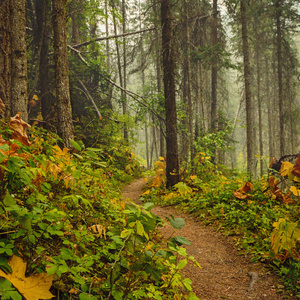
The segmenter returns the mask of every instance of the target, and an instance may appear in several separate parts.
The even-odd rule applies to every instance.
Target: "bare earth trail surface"
[[[216,300],[220,299],[237,300],[245,300],[249,299],[260,300],[281,300],[286,299],[275,291],[279,283],[277,279],[265,269],[262,264],[258,264],[250,263],[246,258],[239,255],[233,244],[220,233],[215,232],[212,228],[206,227],[200,222],[192,216],[169,207],[153,207],[152,212],[162,218],[171,214],[176,218],[182,218],[186,221],[184,228],[175,232],[175,236],[184,236],[190,241],[192,245],[186,247],[188,254],[194,256],[196,260],[201,264],[202,270],[192,265],[187,265],[183,271],[184,275],[193,281],[193,287],[194,291],[200,300]],[[122,196],[125,199],[142,205],[142,202],[138,200],[143,191],[145,184],[144,179],[139,179],[124,188]],[[161,231],[163,236],[167,238],[173,234],[174,230],[170,225],[165,225]],[[295,300],[296,298],[290,296],[289,300]]]

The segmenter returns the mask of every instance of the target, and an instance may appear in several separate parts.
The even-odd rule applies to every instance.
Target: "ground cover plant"
[[[299,216],[300,210],[299,200],[300,192],[298,188],[300,174],[299,170],[300,156],[295,163],[283,162],[278,172],[273,170],[258,180],[249,181],[246,175],[227,169],[223,166],[214,165],[211,161],[211,157],[203,152],[199,152],[194,159],[192,168],[181,176],[182,181],[175,185],[172,190],[167,190],[164,185],[165,179],[165,162],[163,158],[156,162],[154,180],[150,183],[148,188],[142,196],[143,201],[154,201],[160,205],[176,205],[186,212],[193,214],[207,224],[213,225],[218,230],[231,237],[241,253],[250,256],[252,261],[259,261],[264,263],[282,277],[282,281],[288,291],[300,298],[300,264],[299,260],[300,240]]]
[[[60,140],[54,134],[33,127],[27,132],[28,126],[18,115],[10,120],[10,126],[1,121],[0,128],[0,198],[0,291],[1,299],[21,300],[24,296],[27,300],[48,299],[55,297],[63,299],[198,299],[192,292],[190,279],[182,277],[180,271],[190,259],[196,263],[192,257],[188,257],[181,245],[189,241],[179,237],[165,242],[156,230],[162,225],[162,220],[150,212],[153,205],[148,203],[143,207],[132,204],[125,204],[120,197],[121,187],[134,175],[138,174],[138,162],[128,148],[122,147],[112,149],[86,148],[82,142],[72,141],[73,151],[59,147]],[[182,219],[169,219],[174,228],[180,228],[185,225]],[[122,160],[117,159],[117,155],[121,156]]]

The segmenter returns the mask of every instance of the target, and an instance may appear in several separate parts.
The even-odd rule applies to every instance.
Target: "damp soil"
[[[185,221],[185,226],[180,230],[174,231],[171,225],[166,224],[161,230],[162,235],[167,238],[175,234],[185,237],[191,242],[191,246],[186,246],[187,253],[193,256],[200,264],[202,268],[200,269],[189,263],[183,270],[183,274],[193,281],[193,290],[200,300],[217,300],[221,299],[236,300],[284,300],[282,299],[296,300],[296,298],[282,293],[282,285],[277,277],[264,267],[263,263],[251,263],[250,258],[240,254],[234,245],[232,240],[218,232],[212,227],[203,225],[203,223],[195,218],[191,215],[184,213],[173,207],[161,207],[157,206],[152,209],[153,213],[159,216],[163,219],[171,214],[176,218],[183,218]],[[143,179],[138,179],[125,187],[122,194],[123,198],[127,201],[134,202],[138,204],[143,204],[139,199],[147,182]]]

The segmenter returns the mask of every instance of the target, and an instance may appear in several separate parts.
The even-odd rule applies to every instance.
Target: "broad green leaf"
[[[82,300],[96,300],[98,299],[94,296],[86,293],[83,293],[79,294],[79,299]]]
[[[180,261],[177,266],[177,269],[181,270],[182,269],[187,265],[187,259],[184,259]]]
[[[150,211],[151,211],[154,206],[154,203],[150,202],[148,202],[143,205],[145,206],[143,206],[145,210]]]
[[[187,238],[180,236],[176,236],[178,237],[175,237],[171,239],[173,243],[174,242],[176,244],[180,246],[186,244],[184,245],[188,245],[190,246],[191,244],[188,239],[185,239]]]
[[[81,151],[82,150],[80,145],[76,142],[75,141],[70,139],[70,141],[72,145],[76,150]]]
[[[188,194],[192,192],[192,189],[185,184],[186,183],[180,182],[174,185],[174,187],[178,189],[177,190],[180,194],[185,195],[183,194]]]
[[[16,200],[7,192],[3,200],[3,204],[6,206],[11,206],[16,204]]]
[[[184,219],[180,218],[175,218],[177,219],[173,219],[171,222],[171,225],[176,229],[181,229],[185,226],[185,222]]]

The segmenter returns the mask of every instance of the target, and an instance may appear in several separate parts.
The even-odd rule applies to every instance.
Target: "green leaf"
[[[94,296],[86,293],[83,293],[79,294],[79,299],[82,300],[96,300],[98,299]]]
[[[82,150],[80,145],[76,142],[75,141],[70,139],[70,141],[72,145],[76,150],[81,151]]]
[[[58,266],[54,264],[50,264],[52,265],[48,265],[46,268],[47,273],[49,276],[55,274],[57,272],[58,268]]]
[[[0,150],[7,151],[9,150],[9,145],[7,144],[3,144],[5,145],[0,145]]]
[[[74,170],[73,174],[71,175],[75,178],[73,179],[80,179],[81,173],[81,171],[79,170]]]
[[[146,233],[145,232],[143,225],[140,221],[137,221],[136,225],[137,227],[137,234],[142,236]]]
[[[112,293],[112,297],[113,295],[114,299],[118,300],[122,300],[123,298],[124,293],[116,290],[113,290]]]
[[[7,206],[11,206],[16,204],[16,200],[7,192],[3,200],[4,205]]]
[[[19,222],[22,227],[30,231],[32,230],[31,224],[32,222],[33,215],[31,212],[30,214],[26,214],[26,215],[19,218]]]
[[[186,244],[184,245],[188,245],[190,246],[191,244],[188,239],[185,239],[187,238],[180,236],[179,236],[172,238],[171,241],[176,244],[180,246]]]
[[[179,270],[183,269],[187,264],[187,259],[184,259],[182,260],[178,263],[177,268]]]
[[[145,202],[144,206],[143,206],[146,211],[151,211],[154,206],[154,203],[150,202],[146,203]]]
[[[171,226],[172,224],[173,228],[177,229],[181,229],[185,226],[185,222],[184,219],[180,218],[175,218],[177,219],[173,219],[171,222]]]

